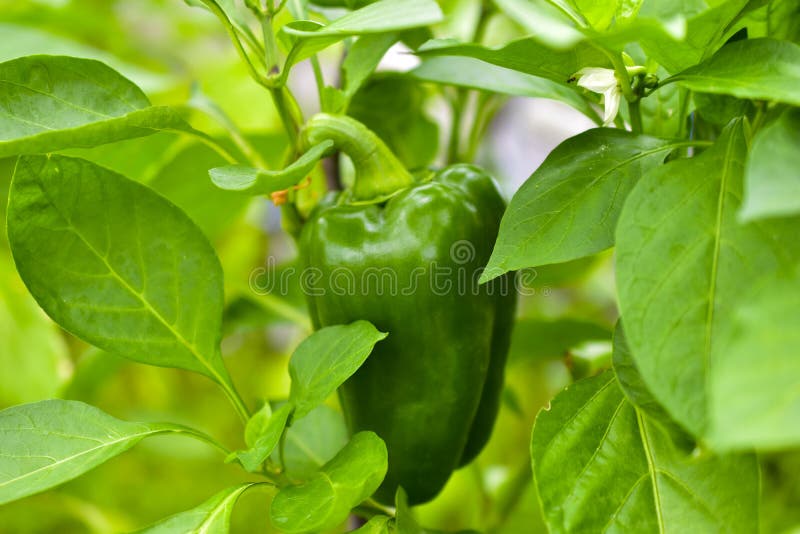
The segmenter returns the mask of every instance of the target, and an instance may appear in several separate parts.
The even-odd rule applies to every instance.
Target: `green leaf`
[[[147,186],[173,203],[185,213],[203,232],[212,242],[216,242],[240,217],[251,200],[251,196],[240,192],[223,190],[215,186],[208,177],[210,168],[227,164],[223,157],[204,143],[184,139],[166,153],[167,157],[156,163],[156,169],[146,182]]]
[[[296,40],[286,63],[286,71],[292,65],[349,36],[357,35],[380,34],[430,25],[440,22],[443,16],[438,4],[433,0],[381,0],[345,15],[324,26],[310,21],[299,21],[288,23],[281,30]]]
[[[800,105],[800,47],[794,43],[765,39],[739,40],[726,45],[710,58],[667,79],[663,83],[676,82],[694,91],[707,93],[732,95],[741,98],[774,101]]]
[[[110,416],[92,406],[77,401],[57,400],[47,400],[34,403],[19,405],[0,411],[0,441],[2,448],[0,459],[0,504],[4,504],[48,489],[73,479],[127,450],[146,436],[177,430],[169,425],[126,422]]]
[[[614,372],[619,386],[629,401],[638,409],[655,421],[665,422],[671,422],[669,415],[653,396],[649,389],[642,379],[632,355],[624,333],[622,323],[618,322],[614,332],[612,360]]]
[[[193,509],[173,515],[137,532],[141,534],[194,534],[217,533],[221,534],[228,533],[230,529],[230,522],[233,509],[239,497],[256,483],[246,483],[223,490]]]
[[[352,534],[392,534],[392,518],[382,515],[378,515],[372,517],[368,522],[356,530],[352,531]]]
[[[659,21],[663,28],[675,26],[676,30],[683,26],[682,31],[659,31],[659,27],[637,28],[632,24],[633,33],[626,36],[640,43],[648,57],[664,67],[669,73],[675,73],[692,66],[703,60],[723,42],[738,19],[761,4],[761,0],[730,0],[723,2],[707,2],[703,0],[685,0],[678,2],[643,2],[637,19],[648,19]],[[605,45],[614,44],[606,40]]]
[[[753,140],[745,172],[745,191],[743,204],[740,214],[741,220],[748,221],[769,217],[795,215],[800,214],[800,146],[800,110],[792,109],[787,111],[774,122],[758,132]]]
[[[754,455],[696,457],[674,447],[668,434],[642,414],[625,398],[611,371],[598,376],[579,381],[555,397],[549,408],[540,412],[535,423],[531,444],[534,476],[549,529],[553,534],[588,532],[630,532],[757,533],[758,528],[759,472]]]
[[[722,449],[740,448],[765,450],[797,447],[800,442],[800,391],[797,378],[800,374],[800,315],[797,304],[796,293],[800,283],[800,272],[791,277],[772,280],[734,313],[724,343],[724,356],[712,370],[710,390],[712,428],[711,439],[715,447]]]
[[[419,80],[441,84],[458,86],[509,95],[551,99],[566,103],[593,120],[598,121],[598,115],[587,101],[575,89],[547,79],[490,64],[473,58],[452,56],[453,57],[432,57],[425,60],[408,74]]]
[[[295,418],[302,418],[323,402],[363,364],[377,342],[386,338],[389,334],[380,332],[369,322],[360,320],[348,325],[338,325],[323,328],[315,332],[301,343],[294,352],[289,363],[289,371],[291,379],[290,400],[296,407]]]
[[[287,429],[282,462],[277,450],[273,451],[272,460],[283,465],[289,477],[296,480],[303,480],[311,478],[323,465],[334,457],[346,444],[348,440],[348,433],[343,415],[338,411],[323,404],[309,412],[305,417],[293,421],[291,426]]]
[[[572,49],[559,51],[548,47],[529,38],[524,38],[496,48],[486,47],[471,43],[462,43],[449,39],[441,39],[429,41],[416,52],[424,58],[435,56],[462,56],[474,58],[502,67],[555,81],[564,84],[579,70],[586,66],[611,68],[608,57],[596,46],[586,42],[577,43]]]
[[[199,229],[176,207],[144,186],[83,160],[61,156],[25,156],[19,160],[12,184],[8,214],[9,238],[19,273],[39,305],[58,323],[70,332],[103,349],[143,363],[180,368],[201,373],[222,384],[230,382],[219,351],[223,297],[221,267],[212,247]]]
[[[613,245],[617,219],[628,194],[645,172],[660,165],[671,151],[685,143],[659,139],[614,129],[593,129],[568,139],[551,152],[542,164],[514,195],[501,223],[499,235],[489,262],[481,278],[482,283],[514,269],[564,262],[597,253]]]
[[[437,124],[428,117],[425,108],[425,94],[418,82],[401,73],[381,73],[371,78],[353,97],[348,110],[348,114],[362,123],[381,138],[395,155],[410,169],[421,169],[432,163],[438,152],[439,132]],[[403,110],[403,114],[396,111]]]
[[[109,67],[98,61],[60,56],[31,56],[0,63],[0,157],[23,153],[40,153],[75,147],[88,147],[134,137],[149,135],[161,130],[192,130],[174,108],[159,106],[154,108],[142,91],[131,82]]]
[[[349,443],[312,478],[303,484],[282,488],[272,501],[270,512],[272,524],[281,531],[289,533],[297,533],[323,530],[337,526],[346,519],[351,509],[366,499],[378,488],[386,473],[387,467],[387,454],[384,442],[373,432],[359,432],[352,437]]]
[[[418,522],[411,509],[408,503],[407,493],[402,487],[398,487],[395,497],[396,516],[395,523],[397,534],[425,534],[426,532]]]
[[[312,147],[293,163],[284,169],[277,171],[258,169],[237,165],[213,168],[209,170],[209,174],[214,184],[218,187],[225,190],[245,192],[252,195],[267,195],[274,192],[284,190],[296,185],[311,172],[319,161],[333,145],[333,141],[327,140]]]
[[[391,33],[382,33],[371,35],[363,35],[350,47],[342,64],[343,90],[347,99],[352,98],[372,73],[391,46],[398,41],[399,35]]]
[[[702,436],[707,430],[707,386],[710,369],[726,357],[719,344],[719,334],[729,322],[738,303],[744,302],[766,282],[784,272],[791,272],[800,255],[796,221],[759,222],[741,226],[736,216],[740,203],[746,146],[742,120],[730,123],[713,147],[693,158],[671,162],[648,173],[629,195],[618,224],[616,275],[620,307],[627,339],[638,368],[648,388],[674,419],[696,436]]]
[[[248,421],[246,429],[246,435],[247,443],[250,448],[244,451],[236,451],[229,456],[230,461],[235,457],[248,472],[256,472],[260,470],[261,465],[272,453],[279,441],[294,407],[290,402],[273,412],[264,425],[263,418],[263,412],[259,412]]]
[[[555,49],[567,49],[585,39],[585,35],[563,11],[556,7],[556,2],[551,2],[540,0],[493,0],[498,8],[510,18],[525,29],[526,33],[543,44],[551,46]]]
[[[55,397],[63,384],[69,379],[72,369],[68,348],[59,330],[45,315],[30,296],[15,271],[10,256],[5,252],[0,252],[0,370],[0,408],[25,402],[30,402]]]

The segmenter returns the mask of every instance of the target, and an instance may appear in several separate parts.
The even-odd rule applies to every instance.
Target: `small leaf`
[[[699,458],[675,448],[668,434],[642,414],[625,398],[611,371],[598,376],[579,381],[555,397],[549,409],[542,410],[537,417],[531,443],[534,476],[547,524],[552,534],[592,532],[641,532],[758,533],[759,476],[758,465],[754,455],[708,456]]]
[[[742,220],[749,221],[769,217],[796,215],[800,214],[800,129],[800,110],[792,109],[787,111],[774,122],[758,132],[753,141],[745,171],[745,189],[743,205],[739,215]]]
[[[237,458],[245,469],[249,472],[255,472],[259,470],[261,465],[270,455],[277,445],[284,431],[288,419],[294,407],[291,403],[287,403],[273,413],[259,434],[255,435],[255,440],[248,450],[234,452],[228,459]],[[251,429],[251,422],[255,421],[253,425],[262,425],[259,420],[263,417],[259,411],[247,424],[251,441],[256,431]]]
[[[388,334],[380,332],[369,322],[360,320],[350,324],[326,327],[317,331],[303,341],[293,353],[289,365],[291,380],[290,400],[296,407],[295,418],[302,418],[328,397],[363,364],[377,342],[386,338]]]
[[[397,534],[425,534],[426,530],[421,527],[414,515],[408,503],[408,499],[407,494],[402,487],[398,487],[395,497],[396,515],[395,521]]]
[[[267,195],[274,192],[284,190],[296,185],[311,172],[316,165],[325,155],[333,145],[333,141],[327,140],[312,147],[298,159],[283,170],[275,171],[259,169],[236,165],[209,169],[209,175],[216,186],[225,190],[245,192],[254,195]]]
[[[0,85],[3,89],[0,99],[0,157],[24,153],[40,153],[75,147],[88,147],[135,137],[150,135],[161,130],[192,130],[175,109],[168,107],[152,107],[148,99],[138,87],[118,73],[99,61],[61,56],[28,56],[0,63]]]
[[[435,24],[441,21],[443,16],[438,4],[432,0],[381,0],[344,15],[327,25],[322,25],[309,21],[298,21],[289,23],[282,28],[283,32],[297,39],[286,61],[286,71],[292,65],[349,36],[387,33]]]
[[[59,156],[26,156],[19,159],[11,189],[8,214],[8,234],[18,271],[34,298],[53,319],[67,330],[102,349],[147,364],[180,368],[201,373],[222,384],[230,382],[219,351],[223,300],[222,271],[214,250],[200,230],[176,207],[144,186],[84,160]]]
[[[645,172],[660,165],[669,153],[684,143],[659,139],[614,129],[593,129],[566,140],[556,148],[515,194],[501,222],[499,234],[493,253],[481,280],[487,281],[506,272],[521,268],[564,262],[597,253],[613,245],[616,223],[627,195]]]
[[[783,102],[800,106],[800,46],[790,42],[761,38],[735,41],[725,46],[710,58],[667,79],[663,83],[676,82],[694,91],[708,93],[732,95],[741,98]]]
[[[110,416],[92,406],[77,401],[59,400],[47,400],[34,403],[19,405],[0,411],[0,504],[4,504],[48,489],[73,479],[127,450],[145,437],[155,434],[172,431],[168,425],[125,422]]]
[[[800,315],[797,304],[797,290],[800,286],[800,272],[790,277],[772,280],[737,310],[726,332],[723,351],[725,355],[711,373],[711,412],[712,424],[711,441],[714,446],[721,449],[748,449],[771,450],[797,447],[800,442],[800,390],[797,385],[800,374]]]
[[[385,54],[398,39],[399,35],[392,33],[382,33],[378,34],[361,36],[350,48],[342,64],[343,82],[343,90],[346,98],[350,98],[355,94],[374,71]]]
[[[342,413],[322,403],[303,418],[294,420],[287,430],[283,452],[282,462],[277,450],[273,451],[272,460],[284,466],[286,473],[291,479],[302,480],[311,478],[324,464],[330,460],[348,443],[348,432]]]
[[[186,533],[199,534],[208,533],[223,534],[229,532],[231,516],[235,505],[239,497],[248,489],[257,484],[248,483],[228,488],[218,493],[200,505],[190,510],[173,515],[137,532],[137,534],[182,534]]]
[[[392,518],[382,515],[378,515],[372,517],[368,522],[356,530],[352,531],[352,534],[392,534]]]
[[[281,531],[291,533],[318,531],[335,527],[346,519],[351,509],[369,497],[379,486],[387,471],[387,454],[385,444],[377,435],[371,432],[359,432],[353,436],[349,443],[331,460],[325,464],[317,475],[300,485],[282,488],[273,500],[270,511],[271,523]]]

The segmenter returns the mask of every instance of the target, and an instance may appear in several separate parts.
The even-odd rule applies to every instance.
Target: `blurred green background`
[[[607,363],[608,340],[616,317],[612,254],[606,253],[593,258],[525,273],[525,296],[521,297],[503,407],[492,439],[476,463],[457,472],[439,498],[417,510],[424,526],[449,530],[475,528],[504,533],[532,533],[544,531],[530,474],[529,447],[530,431],[537,412],[565,385]],[[0,0],[0,61],[37,53],[75,55],[103,60],[141,86],[155,104],[183,104],[191,97],[193,84],[230,116],[273,166],[279,166],[286,142],[267,94],[250,79],[215,18],[178,0]],[[280,228],[280,211],[268,202],[214,189],[206,170],[223,162],[215,152],[192,139],[164,133],[91,149],[70,151],[145,183],[184,209],[212,240],[225,270],[227,302],[223,353],[236,385],[248,404],[285,399],[288,393],[287,357],[308,332],[296,276],[285,295],[260,295],[247,287],[253,271],[273,260],[280,266],[290,266],[295,255],[294,243]],[[145,366],[94,349],[55,326],[35,304],[16,273],[4,232],[0,238],[0,407],[53,397],[83,400],[125,420],[168,421],[191,425],[218,438],[229,447],[241,447],[241,426],[225,398],[210,380],[186,372]],[[174,436],[151,439],[84,476],[53,491],[0,507],[0,533],[68,533],[129,531],[198,504],[222,488],[248,478],[239,468],[224,464],[218,452],[202,444]],[[546,100],[497,100],[497,114],[478,153],[479,162],[493,171],[509,196],[558,142],[590,126],[587,120],[567,107]],[[796,509],[794,519],[800,518],[799,457],[778,456],[768,459],[765,471],[765,531],[771,531],[771,510]],[[323,453],[341,445],[343,423],[333,400],[298,433],[298,440]],[[444,138],[449,119],[441,88],[425,85],[418,88],[423,126],[402,138],[412,144],[420,136]],[[246,493],[234,513],[233,532],[269,532],[268,491]],[[448,19],[434,31],[442,37],[468,33],[480,9],[480,1],[441,1]],[[301,64],[290,81],[307,117],[319,107],[309,67]],[[498,14],[486,39],[507,42],[520,30]],[[0,211],[4,214],[14,159],[0,160]],[[320,57],[326,76],[334,78],[343,52],[341,46],[326,50]],[[407,106],[396,101],[371,101],[365,96],[365,114],[378,107],[390,116]],[[415,58],[398,51],[385,61],[383,70],[406,69]],[[197,115],[196,126],[213,133],[222,131],[216,122]],[[436,156],[447,149],[441,141]]]

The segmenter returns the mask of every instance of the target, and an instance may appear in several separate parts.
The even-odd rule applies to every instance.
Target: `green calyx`
[[[331,151],[341,151],[351,158],[355,171],[355,180],[350,192],[350,199],[356,203],[373,201],[387,198],[395,193],[412,185],[414,180],[411,174],[378,136],[361,123],[347,116],[321,113],[312,117],[306,124],[301,134],[301,145],[308,147],[314,146],[326,140],[334,141]]]

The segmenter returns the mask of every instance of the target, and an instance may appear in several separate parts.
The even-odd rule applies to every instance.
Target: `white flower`
[[[603,68],[594,68],[588,67],[582,69],[576,73],[574,77],[577,78],[577,85],[596,93],[603,94],[604,98],[604,110],[603,125],[606,126],[612,124],[618,112],[621,98],[621,89],[614,70]]]

